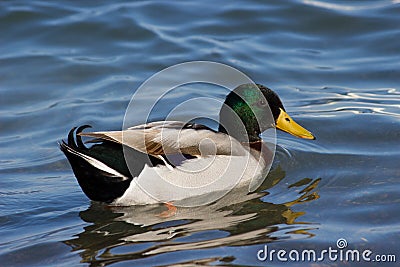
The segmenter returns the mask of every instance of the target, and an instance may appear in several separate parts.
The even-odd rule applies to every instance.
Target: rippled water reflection
[[[399,254],[399,180],[400,76],[399,1],[343,1],[293,0],[264,2],[250,1],[216,3],[211,1],[164,2],[160,1],[110,2],[17,1],[0,3],[1,44],[0,49],[0,235],[0,261],[8,266],[190,266],[196,263],[201,266],[220,265],[269,265],[257,260],[256,253],[266,243],[273,249],[320,249],[335,245],[336,239],[345,238],[350,248],[370,249],[376,253]],[[74,125],[91,124],[95,130],[120,129],[130,97],[142,82],[165,67],[190,60],[211,60],[231,65],[247,74],[254,80],[275,89],[281,97],[289,114],[316,135],[317,140],[310,142],[279,133],[274,168],[255,195],[231,195],[209,206],[193,209],[180,209],[175,217],[161,218],[156,215],[165,210],[163,206],[112,208],[88,201],[77,185],[67,161],[56,145]],[[166,103],[173,105],[195,94],[223,97],[221,91],[205,90],[168,97]],[[323,262],[331,266],[349,266],[343,262]],[[273,262],[276,266],[289,264]],[[210,112],[215,112],[215,107],[209,107]]]
[[[144,258],[164,253],[217,248],[223,246],[236,247],[260,244],[291,238],[311,237],[315,235],[309,231],[317,227],[315,223],[302,221],[301,217],[305,212],[292,210],[296,205],[301,211],[301,204],[320,198],[317,192],[319,179],[305,178],[287,187],[298,197],[284,203],[270,203],[266,191],[247,195],[242,192],[232,192],[218,201],[210,205],[192,208],[179,208],[175,216],[164,218],[159,215],[165,208],[161,206],[111,207],[94,203],[86,210],[79,213],[83,221],[91,223],[78,237],[64,242],[81,254],[83,262],[92,263],[93,266],[100,266],[118,261]],[[285,178],[285,174],[279,166],[268,176],[268,182],[264,184],[262,189],[266,190]]]

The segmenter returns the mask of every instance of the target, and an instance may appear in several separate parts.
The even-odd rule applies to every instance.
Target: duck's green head
[[[229,93],[220,112],[220,124],[219,131],[227,133],[240,141],[248,141],[252,142],[260,140],[259,135],[268,128],[274,127],[298,137],[308,139],[316,139],[310,132],[295,122],[286,112],[280,99],[276,93],[270,89],[262,85],[244,84],[239,86]]]

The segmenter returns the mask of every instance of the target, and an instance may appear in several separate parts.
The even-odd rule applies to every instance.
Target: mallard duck
[[[270,128],[276,128],[301,138],[315,139],[313,134],[298,124],[287,114],[279,97],[274,91],[262,85],[245,84],[237,87],[227,95],[219,115],[219,127],[217,131],[204,125],[192,122],[164,121],[152,122],[132,127],[122,131],[92,132],[82,132],[88,125],[72,129],[69,133],[67,142],[61,141],[60,147],[70,163],[80,186],[89,199],[108,203],[112,205],[138,205],[160,203],[174,203],[197,196],[218,192],[216,196],[222,196],[234,187],[249,187],[250,192],[252,185],[267,175],[273,156],[260,137],[261,133]],[[82,136],[93,138],[87,142],[95,143],[90,147],[84,146]]]

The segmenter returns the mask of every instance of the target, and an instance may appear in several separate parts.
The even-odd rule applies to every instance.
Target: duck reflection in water
[[[256,192],[247,194],[233,191],[217,201],[204,206],[185,208],[179,208],[173,216],[165,217],[158,216],[166,209],[164,205],[156,205],[121,207],[113,207],[95,202],[86,210],[79,213],[82,220],[91,224],[84,227],[84,231],[75,238],[63,242],[80,253],[83,262],[104,265],[122,261],[138,259],[167,252],[213,248],[222,246],[241,246],[263,244],[285,238],[291,235],[304,235],[311,238],[314,234],[309,231],[317,228],[313,223],[297,221],[305,212],[292,210],[293,206],[320,198],[317,188],[321,178],[316,179],[304,178],[295,183],[288,186],[288,190],[300,189],[298,197],[285,203],[268,203],[268,190],[280,182],[286,175],[279,165],[271,171],[260,188]],[[122,248],[123,253],[117,252]],[[278,232],[284,230],[284,234]]]

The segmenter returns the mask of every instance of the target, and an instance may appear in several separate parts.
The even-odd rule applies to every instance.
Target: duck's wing
[[[187,123],[176,121],[159,121],[135,126],[122,131],[93,132],[79,133],[79,135],[110,141],[130,147],[144,153],[156,156],[172,154],[184,154],[198,157],[210,155],[236,155],[240,156],[244,153],[242,145],[234,138],[224,133],[217,132],[201,124]]]

